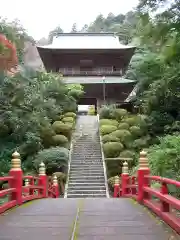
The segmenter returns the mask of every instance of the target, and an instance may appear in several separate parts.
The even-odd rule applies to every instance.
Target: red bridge
[[[8,176],[4,177],[0,177],[0,181],[8,182],[9,188],[0,190],[0,198],[9,195],[8,202],[0,204],[0,240],[28,240],[32,239],[65,240],[73,239],[86,240],[108,240],[130,240],[136,237],[140,240],[157,240],[180,239],[180,202],[178,194],[171,195],[168,189],[168,185],[173,185],[178,191],[180,187],[180,182],[158,176],[151,176],[145,151],[140,153],[139,167],[136,176],[129,176],[126,161],[124,164],[121,178],[117,177],[114,186],[114,198],[88,199],[65,199],[59,198],[60,194],[56,175],[50,183],[45,173],[45,167],[43,163],[40,164],[39,172],[39,176],[24,176],[21,167],[21,162],[19,154],[15,152],[12,159],[11,169]],[[151,184],[155,181],[161,184],[160,188],[154,189]]]

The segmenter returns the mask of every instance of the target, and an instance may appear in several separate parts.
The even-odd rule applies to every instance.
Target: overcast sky
[[[6,17],[11,20],[15,19],[19,19],[23,26],[27,29],[29,34],[37,40],[43,37],[47,37],[48,33],[58,25],[66,32],[70,31],[72,25],[75,21],[77,23],[77,27],[80,28],[86,23],[90,23],[95,19],[97,15],[101,13],[106,16],[110,12],[115,13],[113,14],[125,13],[134,8],[137,4],[139,0],[113,0],[109,1],[101,0],[93,0],[89,1],[85,0],[53,0],[49,1],[41,0],[33,0],[29,1],[25,0],[1,0],[0,7],[0,17]]]

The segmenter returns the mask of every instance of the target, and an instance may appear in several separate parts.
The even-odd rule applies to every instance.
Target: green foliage
[[[109,142],[119,142],[119,138],[118,138],[115,136],[113,136],[109,134],[106,135],[105,134],[102,138],[102,142],[104,143]]]
[[[74,122],[74,118],[72,117],[64,117],[62,120],[62,122],[67,123],[73,123]]]
[[[107,125],[112,125],[117,127],[119,125],[118,121],[117,121],[113,119],[101,119],[100,122],[99,120],[100,126]]]
[[[55,172],[66,172],[68,164],[69,157],[69,153],[68,149],[61,147],[51,147],[51,148],[40,151],[38,153],[35,157],[34,161],[34,166],[37,171],[38,171],[39,167],[40,162],[44,162],[46,169],[48,175],[52,175]]]
[[[132,135],[132,136],[136,138],[136,137],[140,137],[142,134],[142,129],[140,127],[136,126],[132,126],[132,128],[131,126],[129,130]]]
[[[55,134],[52,124],[54,120],[58,119],[66,107],[67,101],[69,105],[71,102],[76,105],[76,101],[68,97],[68,89],[61,80],[59,76],[49,73],[39,72],[35,72],[27,68],[21,68],[20,72],[11,77],[6,75],[0,74],[0,102],[2,102],[0,109],[0,135],[3,140],[1,146],[2,146],[0,160],[0,166],[4,159],[7,163],[11,158],[12,152],[16,149],[20,152],[23,164],[29,169],[32,169],[31,162],[34,155],[40,150],[52,146],[52,139]],[[72,129],[71,125],[62,123],[65,128],[64,133],[68,129]],[[7,168],[0,167],[1,171],[5,173]],[[70,137],[71,131],[69,130],[66,136]]]
[[[60,135],[55,135],[52,137],[53,145],[58,146],[64,147],[68,147],[68,138],[63,135],[62,135],[58,134]]]
[[[153,146],[149,148],[148,152],[148,156],[149,162],[151,169],[153,175],[157,175],[159,176],[166,177],[179,180],[180,182],[180,146],[179,141],[180,143],[180,136],[167,135],[164,137],[162,137],[158,140],[160,140],[160,144],[153,145]]]
[[[72,112],[66,112],[68,113],[64,113],[64,117],[71,117],[75,119],[76,117],[76,113]]]
[[[113,132],[117,130],[117,127],[113,125],[103,125],[100,127],[100,131],[101,135],[105,135]]]
[[[131,133],[127,130],[117,130],[113,132],[112,131],[111,135],[116,137],[119,138],[122,143],[124,143],[128,142],[131,138]]]
[[[119,124],[118,127],[119,130],[126,130],[124,129],[128,130],[129,128],[129,127],[128,123],[125,123],[123,122]]]
[[[52,127],[56,133],[57,134],[61,134],[66,136],[67,138],[68,136],[68,140],[70,138],[72,130],[72,126],[74,126],[70,123],[64,123],[60,121],[55,121],[52,125]]]
[[[136,154],[135,151],[129,150],[125,150],[121,152],[119,156],[119,157],[124,158],[134,158]]]
[[[113,158],[118,157],[123,148],[123,145],[119,142],[108,142],[104,144],[103,143],[103,148],[105,156],[105,157],[109,158]]]

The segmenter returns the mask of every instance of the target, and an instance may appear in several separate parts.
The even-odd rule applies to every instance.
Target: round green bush
[[[119,124],[118,129],[121,130],[125,130],[123,129],[128,130],[129,129],[129,125],[127,123],[123,123],[123,122]]]
[[[141,136],[142,134],[142,129],[141,131],[140,127],[136,126],[131,126],[133,127],[129,127],[131,128],[129,129],[132,135],[132,136],[137,137]]]
[[[68,142],[68,138],[66,136],[62,135],[58,134],[60,135],[56,135],[52,137],[53,143],[53,145],[58,146],[68,147],[67,146]]]
[[[144,148],[147,147],[148,147],[148,139],[142,138],[134,140],[132,145],[133,147],[134,148],[139,149],[139,150]]]
[[[135,154],[135,152],[130,150],[125,150],[121,152],[119,156],[119,157],[124,158],[134,158]]]
[[[72,117],[64,117],[62,120],[62,122],[67,123],[73,123],[74,122],[74,118]]]
[[[104,125],[100,127],[100,131],[101,135],[105,135],[113,132],[117,130],[117,127],[112,125]]]
[[[123,145],[121,143],[117,142],[108,142],[104,144],[103,143],[103,148],[105,157],[109,158],[113,158],[118,157],[123,148]]]
[[[112,112],[112,117],[118,120],[120,120],[124,118],[128,113],[126,109],[114,109]]]
[[[119,138],[118,138],[115,136],[113,136],[109,134],[106,135],[105,134],[102,138],[102,142],[104,143],[109,142],[119,142]]]
[[[117,130],[113,132],[112,131],[111,135],[116,137],[119,138],[122,143],[124,143],[130,140],[131,138],[131,133],[127,130]]]
[[[139,118],[136,116],[131,117],[125,118],[124,123],[125,121],[128,125],[129,123],[129,126],[139,125]]]
[[[73,125],[72,123],[64,123],[60,121],[55,121],[52,125],[52,127],[56,134],[60,134],[64,135],[69,138],[71,135],[71,133]]]
[[[111,119],[101,119],[99,123],[100,123],[100,126],[107,125],[113,125],[117,127],[119,123],[118,122],[118,121]]]
[[[45,149],[38,152],[33,162],[35,168],[38,173],[39,169],[39,166],[42,161],[44,163],[46,168],[47,174],[52,174],[55,172],[65,172],[67,171],[69,156],[69,150],[63,147],[50,147],[52,148]]]
[[[68,112],[64,114],[64,117],[69,117],[76,118],[76,113],[72,112]]]

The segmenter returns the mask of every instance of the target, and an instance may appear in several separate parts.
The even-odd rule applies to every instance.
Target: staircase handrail
[[[99,120],[100,120],[99,118],[99,114],[97,114],[98,127],[98,131],[100,142],[100,146],[102,158],[103,165],[104,175],[105,180],[106,192],[106,197],[108,198],[110,197],[109,194],[108,182],[107,177],[107,171],[106,167],[105,158],[104,154],[103,149],[102,139],[100,134],[99,131]]]

